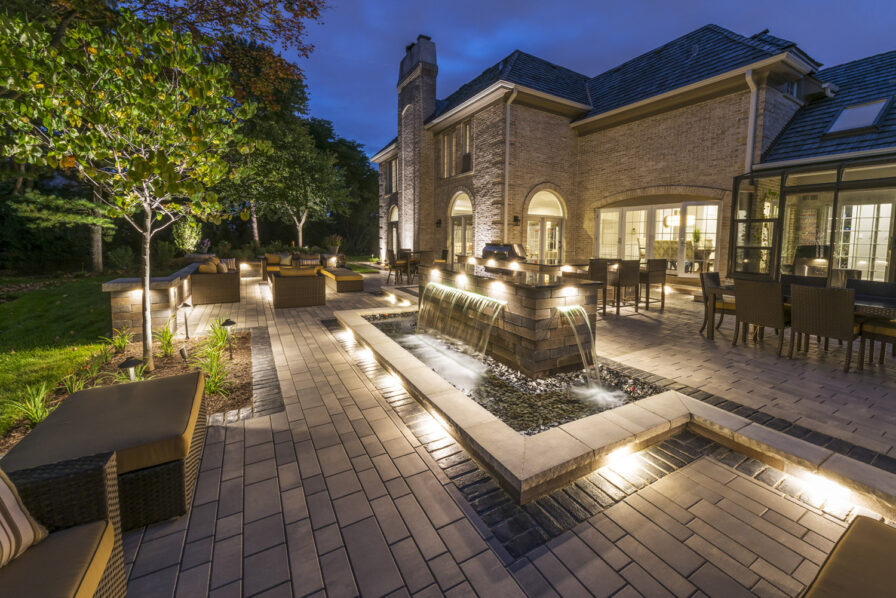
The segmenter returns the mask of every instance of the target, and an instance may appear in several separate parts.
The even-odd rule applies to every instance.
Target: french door
[[[472,214],[466,215],[451,216],[451,262],[455,262],[455,258],[468,257],[473,255],[473,235]]]
[[[562,253],[563,219],[554,217],[538,217],[528,216],[526,223],[526,244],[527,260],[543,264],[560,264]]]

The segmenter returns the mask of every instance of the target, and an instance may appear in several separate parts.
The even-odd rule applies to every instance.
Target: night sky
[[[421,33],[431,36],[438,50],[438,98],[443,98],[517,48],[591,77],[711,22],[747,36],[767,28],[772,35],[795,41],[810,56],[828,66],[896,49],[896,0],[790,2],[785,0],[616,1],[580,0],[528,1],[451,0],[436,2],[425,0],[329,0],[323,23],[310,25],[308,40],[316,46],[310,59],[294,60],[307,74],[313,116],[332,120],[339,135],[361,142],[370,156],[396,135],[397,69],[405,47]]]

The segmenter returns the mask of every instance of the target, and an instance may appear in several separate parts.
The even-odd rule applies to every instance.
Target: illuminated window
[[[887,98],[870,102],[849,106],[843,109],[836,118],[828,130],[826,135],[854,134],[876,130],[878,124],[890,102]]]
[[[440,146],[441,155],[440,164],[440,174],[442,179],[472,171],[472,129],[471,124],[468,120],[442,135]]]
[[[384,193],[388,195],[396,191],[397,189],[397,160],[393,159],[383,164],[384,188]]]

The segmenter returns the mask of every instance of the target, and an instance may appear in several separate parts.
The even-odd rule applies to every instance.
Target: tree
[[[153,369],[150,299],[150,244],[152,237],[186,215],[214,219],[220,214],[217,197],[207,189],[227,175],[230,168],[222,156],[235,143],[242,141],[237,131],[243,118],[251,117],[254,105],[234,106],[226,66],[207,63],[201,49],[190,34],[177,33],[165,22],[144,23],[129,13],[123,13],[113,31],[106,31],[81,21],[68,26],[58,46],[50,49],[52,30],[16,17],[0,16],[0,83],[9,93],[0,93],[0,122],[10,134],[3,142],[2,153],[19,161],[57,168],[75,168],[80,177],[102,192],[100,199],[108,215],[122,217],[142,235],[143,357],[148,370]]]

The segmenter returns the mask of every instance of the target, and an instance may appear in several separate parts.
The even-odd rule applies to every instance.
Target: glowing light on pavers
[[[441,271],[437,269],[431,269],[430,272],[429,276],[431,281],[439,281],[441,278]]]

